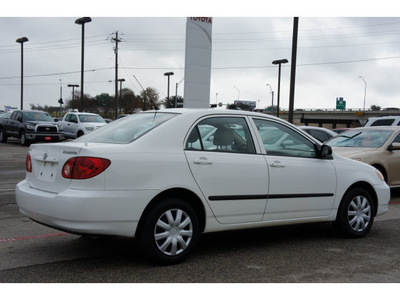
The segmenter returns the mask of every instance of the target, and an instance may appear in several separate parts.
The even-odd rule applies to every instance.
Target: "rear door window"
[[[201,121],[197,125],[191,132],[187,140],[185,149],[188,150],[212,151],[219,152],[225,152],[248,153],[252,154],[255,153],[255,147],[246,121],[244,118],[232,117],[212,117]]]

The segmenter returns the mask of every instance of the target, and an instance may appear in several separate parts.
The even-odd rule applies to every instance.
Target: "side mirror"
[[[388,147],[389,152],[390,151],[397,150],[400,150],[400,143],[394,142]]]
[[[331,156],[333,152],[331,146],[324,144],[322,146],[315,144],[315,147],[318,157],[322,159],[330,159],[333,157]]]
[[[321,157],[324,158],[325,158],[332,155],[333,152],[331,146],[329,146],[325,144],[323,146],[322,144],[321,151]]]

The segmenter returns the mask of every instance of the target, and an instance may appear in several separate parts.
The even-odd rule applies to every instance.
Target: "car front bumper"
[[[26,133],[25,135],[27,140],[34,141],[43,141],[47,142],[62,141],[64,138],[63,133],[59,133],[55,134],[54,133],[50,134],[48,134],[27,132]]]
[[[373,186],[376,193],[378,200],[378,205],[376,213],[376,216],[382,215],[388,212],[388,206],[391,198],[391,194],[390,189],[386,183],[382,183],[382,184]]]
[[[34,220],[45,225],[68,232],[79,234],[108,235],[114,235],[132,237],[135,235],[136,229],[141,216],[146,206],[150,201],[158,192],[157,190],[123,191],[90,191],[71,189],[67,189],[60,193],[52,193],[39,190],[30,187],[27,178],[16,185],[16,200],[21,213]]]

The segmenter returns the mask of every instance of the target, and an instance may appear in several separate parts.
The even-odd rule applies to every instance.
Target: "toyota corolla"
[[[229,230],[310,222],[332,222],[338,233],[348,237],[362,237],[368,233],[376,216],[387,212],[391,193],[381,173],[371,166],[336,155],[329,146],[321,144],[301,130],[280,119],[262,114],[241,111],[166,109],[135,114],[114,122],[74,141],[58,144],[31,145],[26,160],[26,178],[16,186],[16,197],[21,213],[42,224],[76,234],[110,235],[136,237],[148,257],[161,264],[179,263],[193,251],[201,233]]]

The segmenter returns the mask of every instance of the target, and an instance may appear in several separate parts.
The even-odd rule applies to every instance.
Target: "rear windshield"
[[[166,113],[140,113],[111,122],[89,134],[85,135],[75,141],[84,142],[109,143],[123,144],[127,144],[137,139],[159,125],[176,116],[176,114]]]

